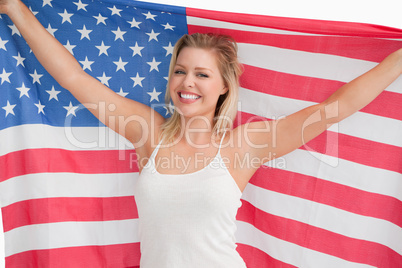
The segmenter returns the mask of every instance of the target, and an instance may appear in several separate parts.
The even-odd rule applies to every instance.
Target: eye
[[[204,78],[208,78],[209,76],[208,75],[203,73],[199,73],[198,76]]]
[[[175,69],[174,74],[185,74],[185,72],[181,70],[176,70]]]

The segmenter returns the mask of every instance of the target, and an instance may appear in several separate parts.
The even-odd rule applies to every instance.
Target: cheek
[[[169,90],[169,92],[171,95],[172,96],[174,95],[172,94],[176,94],[174,92],[177,86],[177,79],[175,79],[171,78],[169,81],[169,88],[166,90]]]
[[[171,88],[174,89],[176,88],[183,82],[184,76],[176,75],[173,74],[170,78],[169,80],[170,82]]]

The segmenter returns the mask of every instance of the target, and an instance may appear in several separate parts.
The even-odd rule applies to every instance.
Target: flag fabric
[[[38,62],[10,19],[3,14],[0,19],[0,200],[2,212],[5,244],[6,267],[135,267],[139,265],[140,253],[137,231],[138,217],[133,193],[138,172],[134,148],[124,139],[106,128],[50,76]],[[402,30],[377,25],[238,14],[171,6],[127,0],[101,1],[24,0],[27,5],[43,25],[75,56],[84,70],[121,95],[152,106],[165,117],[164,95],[170,57],[176,40],[185,33],[210,32],[231,35],[238,42],[240,59],[245,71],[241,78],[239,109],[236,125],[252,121],[279,118],[324,100],[339,87],[373,67],[390,53],[402,47]],[[244,191],[237,219],[237,249],[249,267],[402,267],[402,80],[401,76],[369,105],[292,153],[267,163],[257,171]]]

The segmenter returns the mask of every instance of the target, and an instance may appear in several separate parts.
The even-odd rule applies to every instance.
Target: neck
[[[213,137],[213,118],[208,118],[204,116],[195,116],[197,117],[184,118],[184,124],[182,134],[182,140],[187,143],[191,145],[198,145],[200,146],[210,144]]]

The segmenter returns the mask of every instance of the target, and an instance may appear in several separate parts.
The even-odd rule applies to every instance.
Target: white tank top
[[[236,250],[235,237],[236,226],[235,219],[238,209],[241,205],[241,191],[228,171],[220,153],[222,138],[217,154],[213,160],[201,170],[188,174],[159,174],[155,165],[155,159],[161,143],[156,147],[138,179],[135,191],[135,195],[139,216],[139,233],[141,253],[140,268],[161,268],[165,267],[174,268],[196,267],[243,268],[247,266]]]

